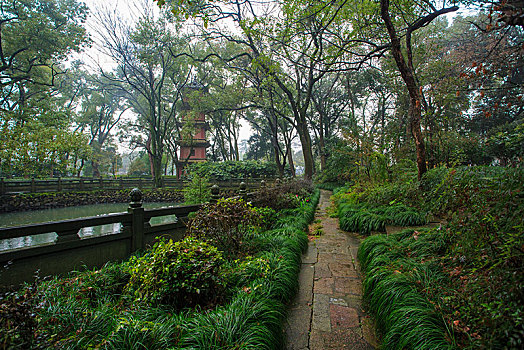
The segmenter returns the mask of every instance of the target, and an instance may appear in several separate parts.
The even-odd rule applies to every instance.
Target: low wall
[[[99,191],[79,192],[62,192],[44,193],[22,194],[7,194],[0,197],[0,213],[57,208],[63,207],[85,205],[107,203],[125,203],[129,201],[129,190],[97,190]],[[144,191],[144,201],[149,202],[183,202],[184,196],[182,190],[172,189],[153,189]]]
[[[50,244],[0,252],[0,289],[16,288],[20,283],[33,281],[37,270],[40,277],[63,274],[78,269],[100,267],[109,261],[120,261],[126,259],[134,252],[151,247],[158,237],[168,237],[179,241],[185,234],[189,213],[197,211],[201,205],[183,206],[146,210],[142,207],[141,193],[139,198],[135,197],[130,204],[128,212],[108,215],[7,228],[0,228],[0,239],[18,238],[33,235],[56,232],[57,236],[56,241]],[[80,239],[78,233],[81,228],[120,223],[122,227],[119,233]],[[175,215],[177,220],[169,224],[150,225],[150,220],[154,217],[168,216]],[[136,196],[139,191],[132,191]]]

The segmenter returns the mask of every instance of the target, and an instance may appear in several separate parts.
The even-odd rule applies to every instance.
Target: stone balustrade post
[[[35,178],[32,178],[31,181],[31,187],[30,192],[32,193],[36,192],[36,187]]]
[[[131,201],[128,209],[128,213],[132,214],[131,226],[132,238],[131,251],[135,252],[144,248],[144,209],[142,205],[142,192],[138,188],[134,188],[130,193],[130,197]]]
[[[214,203],[213,204],[217,203],[220,197],[220,191],[219,186],[215,184],[211,188],[211,196],[210,203]]]
[[[62,178],[60,177],[58,177],[57,184],[57,191],[60,192],[61,192],[63,188],[62,183]]]
[[[247,187],[246,183],[242,181],[239,186],[239,194],[243,200],[246,200],[247,198]]]

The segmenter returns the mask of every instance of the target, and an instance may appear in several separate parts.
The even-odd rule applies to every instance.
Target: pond
[[[127,203],[112,203],[108,204],[99,204],[50,209],[20,212],[6,213],[0,214],[0,227],[8,227],[40,223],[95,216],[117,213],[126,212],[129,204]],[[56,233],[52,232],[50,233],[42,234],[10,239],[0,239],[0,251],[4,251],[38,245],[54,243],[57,237]],[[82,228],[77,235],[81,238],[119,233],[121,228],[121,223],[111,224]],[[176,217],[173,215],[160,217],[152,218],[150,223],[154,225],[168,223],[176,221]],[[149,209],[153,209],[170,206],[181,205],[181,203],[157,203],[144,203],[144,208]]]

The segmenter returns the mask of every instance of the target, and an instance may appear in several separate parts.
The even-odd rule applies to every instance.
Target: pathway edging
[[[361,285],[360,272],[357,259],[357,252],[361,240],[355,235],[344,232],[338,228],[338,218],[328,218],[326,211],[330,204],[330,199],[331,192],[322,190],[320,201],[315,217],[321,223],[323,234],[315,240],[309,243],[307,252],[303,255],[299,281],[300,287],[296,298],[290,306],[286,327],[287,349],[292,350],[355,349],[374,349],[377,345],[371,321],[362,308]]]

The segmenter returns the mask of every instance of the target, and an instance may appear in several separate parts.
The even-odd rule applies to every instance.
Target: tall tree
[[[47,91],[55,84],[56,78],[63,71],[58,64],[71,52],[80,50],[87,43],[87,33],[83,26],[87,15],[87,7],[82,3],[72,0],[12,0],[1,2],[0,9],[0,109],[6,111],[22,110],[27,107],[27,100],[34,96]]]
[[[118,70],[113,74],[102,72],[113,88],[121,93],[135,113],[140,117],[127,125],[136,132],[131,142],[146,149],[150,159],[152,176],[156,187],[161,187],[163,169],[162,162],[166,149],[167,140],[172,137],[179,114],[183,87],[187,82],[190,76],[190,70],[184,60],[175,57],[176,53],[186,48],[187,40],[180,32],[180,27],[176,22],[170,23],[164,16],[157,20],[151,12],[146,12],[145,16],[139,20],[134,29],[109,12],[99,14],[98,18],[100,25],[99,33],[109,54],[118,64]]]
[[[396,64],[408,91],[410,100],[408,115],[409,115],[410,127],[415,143],[417,159],[418,176],[419,180],[427,170],[425,145],[421,129],[422,103],[422,96],[420,84],[417,79],[413,63],[413,58],[412,35],[415,31],[426,26],[439,16],[448,13],[459,10],[457,6],[445,7],[438,9],[430,2],[417,3],[408,7],[406,12],[401,6],[395,6],[396,9],[400,9],[400,13],[395,13],[392,19],[389,0],[380,0],[380,14],[389,35],[391,48],[391,52],[395,60]],[[401,34],[397,28],[400,25],[404,28]],[[402,48],[402,39],[404,39],[405,57]],[[444,0],[442,4],[444,6],[446,2]]]
[[[236,36],[229,34],[223,29],[211,25],[206,32],[208,37],[233,41],[245,47],[245,54],[252,60],[254,68],[260,69],[267,78],[266,84],[274,84],[285,97],[290,107],[291,115],[301,143],[305,166],[305,177],[311,178],[315,170],[310,129],[308,122],[308,110],[312,102],[312,89],[325,74],[339,70],[356,69],[376,55],[380,55],[384,48],[367,41],[365,50],[355,49],[362,46],[362,40],[354,38],[360,27],[358,12],[361,8],[346,0],[328,0],[313,2],[299,0],[289,1],[262,2],[241,0],[206,1],[195,3],[176,0],[172,2],[174,11],[180,11],[201,16],[206,24],[219,22],[222,18],[232,20],[237,26],[240,34]],[[157,1],[162,5],[165,1]]]
[[[111,82],[107,81],[101,76],[90,76],[88,80],[89,87],[84,89],[82,95],[82,107],[76,119],[79,129],[85,132],[89,135],[89,145],[92,147],[93,153],[91,160],[92,173],[93,177],[100,177],[101,173],[99,167],[101,159],[105,153],[104,147],[112,148],[109,144],[112,138],[112,132],[120,121],[123,113],[128,109],[123,106],[123,96],[111,88]]]

